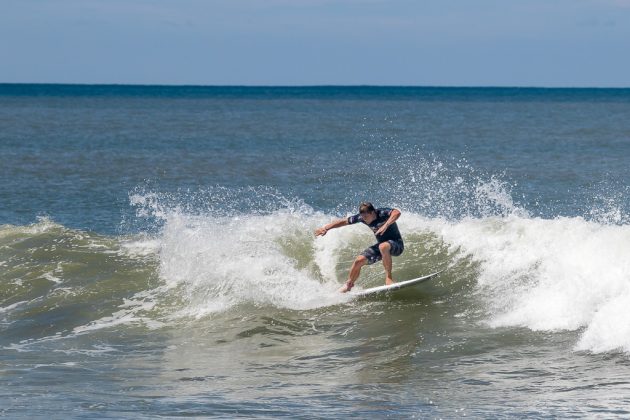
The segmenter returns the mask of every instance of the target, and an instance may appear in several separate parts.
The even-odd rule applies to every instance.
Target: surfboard
[[[414,286],[432,279],[445,270],[442,270],[437,272],[417,278],[395,283],[390,285],[386,285],[369,288],[364,290],[360,290],[355,292],[347,292],[351,295],[355,297],[362,297],[380,294],[385,294],[394,291],[409,287]]]

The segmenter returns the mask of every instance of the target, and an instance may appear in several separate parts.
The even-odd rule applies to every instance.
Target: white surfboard
[[[445,270],[442,270],[428,275],[413,279],[395,283],[390,285],[384,285],[357,291],[355,292],[349,292],[349,294],[355,297],[362,297],[371,295],[388,293],[393,291],[398,290],[416,285],[427,281],[435,277],[439,274]]]

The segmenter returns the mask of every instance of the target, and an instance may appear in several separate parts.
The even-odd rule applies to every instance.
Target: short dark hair
[[[359,207],[359,212],[360,214],[365,213],[370,213],[375,212],[375,209],[372,203],[368,202],[362,202]]]

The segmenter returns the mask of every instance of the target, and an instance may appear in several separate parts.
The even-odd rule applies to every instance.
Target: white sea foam
[[[488,323],[494,327],[519,326],[538,331],[584,330],[576,349],[599,352],[616,349],[630,352],[630,316],[623,311],[630,303],[630,226],[607,225],[578,218],[545,219],[510,216],[504,218],[468,219],[456,222],[432,220],[417,221],[437,233],[448,243],[453,251],[458,250],[463,255],[470,256],[482,266],[477,286],[478,291],[487,301],[490,314]]]
[[[160,274],[169,286],[181,290],[188,304],[182,313],[191,316],[203,316],[209,313],[224,310],[238,304],[272,305],[283,308],[296,309],[308,309],[336,303],[342,300],[336,290],[339,286],[330,267],[334,267],[334,237],[322,238],[321,243],[316,244],[312,231],[322,219],[304,217],[297,213],[281,211],[270,215],[252,215],[232,217],[205,217],[176,214],[169,216],[162,234],[160,256]],[[314,252],[317,267],[300,267],[293,252]],[[311,246],[303,250],[291,248],[295,246],[303,246],[311,241]],[[316,275],[317,268],[322,272],[321,279]],[[296,238],[295,245],[290,242]]]
[[[47,217],[37,217],[37,223],[22,226],[6,225],[0,225],[0,238],[17,235],[35,235],[48,232],[55,229],[63,229],[62,225],[56,223]]]
[[[536,331],[579,331],[581,335],[575,349],[597,352],[615,350],[630,351],[630,321],[623,311],[630,299],[630,226],[577,217],[537,218],[518,208],[502,182],[492,180],[476,184],[474,195],[479,212],[471,212],[474,216],[455,219],[428,218],[405,210],[399,222],[404,235],[432,233],[450,248],[450,254],[472,259],[477,265],[478,275],[473,293],[485,302],[488,326],[497,327],[524,327]],[[226,310],[240,304],[269,305],[291,309],[309,309],[341,302],[344,298],[336,292],[344,276],[337,271],[342,250],[356,250],[356,244],[371,235],[367,230],[339,229],[315,240],[312,230],[329,221],[332,217],[293,205],[270,213],[238,213],[234,216],[203,214],[190,215],[176,209],[166,211],[154,202],[164,223],[159,238],[160,275],[165,284],[185,302],[178,315],[197,317]]]
[[[54,276],[52,272],[47,272],[42,275],[43,278],[56,284],[59,284],[63,282],[63,281],[61,278]]]
[[[86,325],[78,326],[73,329],[73,334],[82,334],[88,332],[109,328],[124,324],[141,324],[151,329],[156,329],[162,327],[163,323],[148,316],[146,314],[155,307],[156,303],[154,299],[155,291],[144,291],[138,293],[131,299],[124,299],[123,304],[119,305],[117,311],[108,316],[93,321]]]
[[[4,307],[0,307],[0,314],[7,312],[9,312],[14,309],[25,304],[29,303],[29,301],[20,301],[9,305],[8,305]]]
[[[142,257],[152,256],[158,253],[160,248],[160,243],[159,239],[151,238],[150,237],[138,238],[131,238],[133,239],[122,240],[121,245],[122,251],[131,256]]]

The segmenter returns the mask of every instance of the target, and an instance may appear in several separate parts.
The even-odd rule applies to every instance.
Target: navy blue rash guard
[[[376,214],[376,218],[372,223],[368,224],[362,218],[361,214],[357,214],[347,218],[348,224],[354,224],[360,222],[365,224],[372,229],[374,233],[388,220],[393,210],[390,208],[379,208],[375,210]],[[390,240],[397,241],[402,241],[402,238],[396,223],[392,223],[382,235],[375,235],[378,242],[379,243],[385,242]]]

